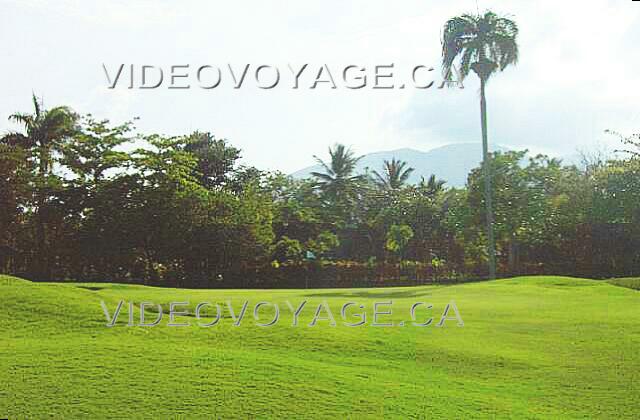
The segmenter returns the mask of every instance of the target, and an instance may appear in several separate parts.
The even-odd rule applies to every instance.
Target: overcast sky
[[[476,11],[476,0],[334,1],[172,1],[0,0],[0,94],[0,131],[12,129],[6,118],[14,111],[29,111],[31,91],[44,98],[45,106],[68,105],[79,111],[121,122],[137,115],[139,131],[176,135],[196,130],[209,131],[243,149],[244,162],[262,168],[290,172],[312,164],[314,154],[324,155],[328,146],[339,141],[350,145],[360,153],[409,147],[425,151],[442,144],[480,141],[478,92],[475,77],[469,77],[464,89],[348,89],[344,87],[293,90],[284,81],[274,89],[264,90],[250,84],[234,90],[225,78],[217,89],[170,90],[165,85],[153,90],[127,89],[124,85],[108,90],[102,63],[115,70],[120,64],[155,65],[168,70],[171,64],[210,65],[219,67],[269,64],[288,72],[287,64],[318,66],[326,63],[340,75],[342,67],[354,63],[372,71],[374,65],[394,63],[400,73],[420,63],[439,69],[441,28],[446,19],[462,13]],[[640,3],[623,0],[531,0],[499,1],[478,0],[480,11],[489,8],[512,17],[520,24],[520,62],[491,81],[488,90],[490,141],[502,145],[558,155],[572,154],[576,149],[615,148],[615,139],[603,133],[606,128],[624,132],[640,131]]]

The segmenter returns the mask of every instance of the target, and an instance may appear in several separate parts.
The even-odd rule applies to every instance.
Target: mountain
[[[358,173],[364,173],[367,169],[381,171],[384,160],[398,159],[408,162],[408,166],[413,167],[414,171],[409,179],[409,183],[418,183],[423,176],[426,180],[431,174],[435,174],[437,178],[447,181],[447,186],[460,187],[465,185],[469,171],[478,166],[482,159],[482,146],[478,143],[457,143],[436,148],[426,152],[408,148],[399,149],[391,151],[375,152],[364,155],[358,163],[357,168]],[[322,171],[321,165],[315,165],[300,170],[291,174],[295,178],[303,178],[310,177],[310,173],[314,171]],[[505,151],[510,150],[501,146],[490,147],[491,151]]]

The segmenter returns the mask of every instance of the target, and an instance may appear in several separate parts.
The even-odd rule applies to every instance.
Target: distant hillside
[[[405,148],[391,151],[377,152],[367,154],[359,161],[357,169],[361,174],[367,169],[380,171],[383,165],[384,160],[398,159],[408,162],[409,166],[415,169],[409,180],[410,183],[418,183],[423,175],[426,179],[432,174],[446,181],[448,186],[460,187],[465,185],[468,173],[474,168],[478,166],[482,159],[482,146],[477,143],[460,143],[439,147],[426,152]],[[290,175],[296,178],[304,178],[309,177],[312,171],[321,171],[320,165],[315,165],[300,170]],[[490,150],[507,151],[507,147],[495,146]]]

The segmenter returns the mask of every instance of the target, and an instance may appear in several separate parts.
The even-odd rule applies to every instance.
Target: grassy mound
[[[619,279],[615,279],[609,280],[610,283],[618,286],[630,288],[631,289],[640,290],[640,278],[621,278]]]
[[[112,284],[58,284],[36,283],[0,276],[0,291],[2,295],[0,354],[0,417],[36,418],[47,416],[62,418],[107,417],[300,417],[310,414],[314,417],[445,417],[640,417],[640,293],[604,282],[558,277],[528,277],[462,285],[383,289],[311,290],[183,290]],[[171,302],[189,302],[190,314],[177,320],[192,324],[188,327],[169,327],[167,314],[157,327],[128,327],[127,305],[123,306],[115,327],[107,328],[101,300],[112,315],[120,300],[159,303],[166,313]],[[446,304],[454,300],[464,322],[464,328],[451,319],[442,326],[372,327],[373,303],[393,300],[393,315],[380,316],[379,322],[407,322],[413,302],[433,303],[434,324],[438,321]],[[215,327],[198,327],[193,312],[197,302],[219,303],[224,309],[223,317]],[[272,327],[257,327],[252,311],[259,300],[279,303],[280,321]],[[352,301],[365,306],[367,326],[345,327],[339,311],[344,303]],[[327,303],[338,325],[331,327],[328,321],[318,321],[316,327],[308,327],[320,303]],[[243,321],[236,327],[225,303],[230,300],[237,316],[244,301],[250,301]],[[306,301],[297,327],[292,327],[292,314],[285,301],[297,306]],[[274,308],[262,307],[260,321],[270,319]],[[426,318],[428,312],[418,307],[417,318]],[[363,311],[352,306],[347,315]]]

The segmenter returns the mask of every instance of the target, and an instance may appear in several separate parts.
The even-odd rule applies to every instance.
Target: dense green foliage
[[[242,152],[225,140],[201,132],[175,137],[137,134],[133,122],[117,125],[88,116],[81,117],[64,106],[45,111],[34,97],[35,112],[13,116],[23,130],[5,135],[0,141],[0,271],[19,274],[34,280],[118,281],[193,287],[279,287],[411,284],[415,281],[485,277],[487,256],[482,166],[470,172],[466,188],[453,189],[434,177],[414,185],[407,184],[408,164],[394,159],[370,174],[355,174],[356,155],[342,144],[331,148],[323,170],[306,181],[237,164]],[[495,153],[490,161],[499,269],[501,275],[552,273],[595,277],[638,276],[640,268],[640,163],[631,152],[626,160],[590,160],[580,167],[563,165],[560,161],[543,156],[526,157],[525,152]],[[637,150],[637,138],[623,139],[630,151]]]
[[[10,418],[133,418],[209,418],[266,417],[363,418],[637,418],[640,414],[640,294],[636,291],[597,281],[555,277],[521,278],[452,286],[428,286],[413,288],[317,290],[187,290],[113,284],[45,284],[0,277],[4,309],[0,314],[3,331],[0,347],[0,415]],[[120,299],[136,302],[148,301],[168,306],[169,302],[188,301],[192,316],[177,318],[192,323],[192,327],[168,327],[166,316],[157,328],[127,327],[126,305],[114,328],[108,328],[99,301],[104,300],[112,313]],[[393,300],[393,315],[381,317],[380,322],[407,320],[410,306],[418,300],[434,304],[433,316],[439,318],[445,305],[454,299],[465,324],[461,329],[451,320],[442,327],[372,327],[372,303]],[[229,299],[237,310],[248,299],[250,308],[240,326],[235,327],[227,312],[218,325],[209,328],[197,327],[193,313],[196,303],[206,301],[224,303]],[[273,327],[257,327],[251,309],[259,300],[279,303],[281,320]],[[367,311],[367,326],[345,327],[339,311],[348,300],[362,303]],[[326,300],[338,324],[331,328],[325,320],[309,328],[315,306]],[[286,300],[297,306],[305,299],[308,305],[300,312],[299,327],[293,327]],[[266,310],[259,315],[270,318],[273,312]]]

